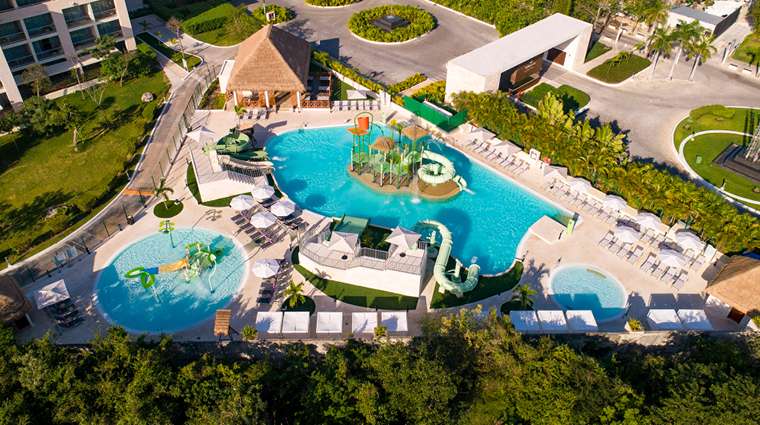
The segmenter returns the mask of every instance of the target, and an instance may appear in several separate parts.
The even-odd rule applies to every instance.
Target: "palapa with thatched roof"
[[[32,306],[31,302],[24,294],[19,285],[13,277],[3,274],[0,278],[0,324],[9,324],[21,318],[31,310]]]
[[[310,42],[271,25],[267,25],[241,43],[239,50],[226,87],[228,92],[234,93],[235,103],[268,108],[274,106],[274,97],[276,93],[291,93],[292,105],[297,106],[296,100],[301,92],[305,91],[311,56]]]
[[[392,151],[395,147],[397,143],[394,139],[387,137],[380,136],[369,146],[373,149],[377,150],[381,152],[388,153]]]
[[[705,291],[709,294],[721,300],[733,308],[747,314],[754,316],[760,314],[760,261],[739,254],[730,258],[708,285]]]
[[[409,138],[415,141],[421,138],[427,136],[428,132],[422,128],[416,125],[411,126],[407,127],[403,130],[403,134]]]

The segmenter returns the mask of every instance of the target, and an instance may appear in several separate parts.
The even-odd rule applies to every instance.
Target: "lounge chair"
[[[582,208],[583,211],[588,212],[592,209],[595,204],[595,202],[588,202],[591,200],[587,198],[583,203]]]
[[[632,264],[636,262],[643,252],[643,247],[639,246],[638,245],[628,258],[627,261]]]
[[[84,322],[84,318],[80,316],[79,316],[69,320],[62,321],[56,320],[55,319],[55,324],[62,327],[67,328],[71,328],[75,327]]]
[[[656,280],[657,279],[661,278],[665,273],[666,269],[667,266],[666,266],[661,263],[653,270],[652,275]]]
[[[698,255],[694,260],[690,267],[691,269],[696,271],[700,269],[703,264],[705,263],[706,259],[704,255]]]
[[[259,293],[260,296],[267,297],[271,297],[273,293],[273,290],[269,289],[262,289]]]
[[[612,231],[608,231],[608,232],[605,236],[598,244],[599,246],[604,247],[608,247],[611,243],[614,236],[614,232]]]
[[[564,185],[563,185],[555,192],[553,192],[551,193],[559,198],[561,198],[565,195],[566,195],[568,190],[569,190],[568,186]]]
[[[660,233],[655,237],[653,241],[650,243],[656,247],[659,247],[665,239],[665,235]]]
[[[621,258],[622,258],[628,254],[629,254],[632,248],[632,244],[631,243],[627,243],[617,252],[617,256]]]
[[[572,205],[577,207],[584,203],[586,198],[584,195],[577,195],[576,199],[572,203]]]
[[[594,203],[589,212],[592,216],[595,216],[600,213],[601,209],[601,207],[604,205],[597,202],[598,203]]]
[[[640,240],[642,243],[649,244],[651,241],[654,234],[654,232],[652,229],[648,229],[645,233],[642,234]]]
[[[600,212],[600,214],[596,217],[603,221],[607,221],[605,220],[610,216],[611,210],[612,209],[608,207]]]
[[[621,243],[619,239],[615,239],[610,245],[608,248],[608,251],[614,254],[616,254],[621,248]]]
[[[615,212],[609,216],[605,221],[606,223],[611,224],[615,224],[618,220],[620,216],[619,213]]]
[[[687,271],[682,271],[678,276],[676,280],[673,284],[673,287],[678,290],[680,290],[686,282],[688,280],[689,274]]]
[[[547,190],[549,188],[553,185],[555,180],[548,180],[542,184],[540,188],[543,190]]]
[[[474,152],[476,153],[480,153],[484,151],[486,147],[486,143],[484,142],[477,143],[476,141],[476,145],[473,149]]]
[[[515,157],[514,156],[510,156],[500,163],[500,165],[502,168],[506,168],[512,165],[515,159]]]
[[[646,260],[644,262],[640,267],[640,269],[645,271],[647,272],[651,271],[654,266],[654,263],[656,259],[656,255],[652,253],[650,253]]]
[[[515,176],[518,176],[529,169],[530,167],[528,163],[524,162],[523,162],[518,169],[514,171]]]
[[[257,304],[270,304],[271,301],[271,297],[258,297],[256,301]]]
[[[63,251],[62,253],[58,254],[53,257],[57,268],[59,268],[63,266],[67,263],[67,259],[66,255]]]
[[[492,160],[498,157],[498,153],[492,150],[488,149],[486,149],[484,153],[486,160]]]
[[[662,281],[669,284],[673,281],[677,270],[675,267],[670,267],[660,279]]]

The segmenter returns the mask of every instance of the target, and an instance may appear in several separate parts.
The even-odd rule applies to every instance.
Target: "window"
[[[12,1],[10,0],[0,0],[0,12],[9,10],[14,9],[14,5]]]
[[[46,34],[55,32],[56,30],[51,14],[47,13],[48,14],[39,15],[24,19],[24,25],[26,26],[27,32],[30,38],[34,38]]]
[[[98,20],[111,16],[116,15],[116,11],[115,6],[112,0],[101,0],[96,2],[90,3],[95,19]]]
[[[88,27],[86,28],[70,32],[71,39],[74,46],[77,50],[92,46],[94,43],[96,38],[93,31],[93,27]]]
[[[11,68],[16,68],[35,62],[34,58],[31,53],[28,44],[21,45],[8,48],[2,50],[4,54],[7,62]]]
[[[118,20],[114,20],[109,22],[97,25],[98,32],[101,37],[108,35],[112,37],[117,38],[122,36],[122,32],[121,27]]]
[[[69,28],[81,25],[92,21],[89,15],[88,8],[86,5],[81,5],[68,8],[62,10],[66,23]]]
[[[40,61],[56,56],[63,54],[63,50],[60,43],[58,36],[52,37],[36,41],[32,43],[35,53],[37,57],[38,61]]]
[[[17,0],[16,2],[19,8],[36,4],[41,3],[46,1],[48,0]]]
[[[0,45],[4,45],[27,39],[19,21],[15,21],[7,23],[0,24]]]

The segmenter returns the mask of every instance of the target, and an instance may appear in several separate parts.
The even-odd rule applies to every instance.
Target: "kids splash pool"
[[[328,216],[350,215],[370,218],[373,224],[389,227],[401,226],[410,229],[420,220],[436,220],[447,226],[453,235],[453,254],[467,265],[475,260],[484,274],[491,274],[502,272],[511,266],[519,243],[532,224],[545,215],[564,223],[570,218],[566,212],[484,166],[472,161],[462,153],[426,136],[423,140],[428,143],[428,149],[447,158],[454,164],[456,171],[467,183],[467,190],[443,201],[423,198],[405,191],[378,191],[358,181],[347,172],[351,160],[352,138],[346,126],[291,131],[273,138],[266,147],[275,168],[274,173],[280,189],[303,208]],[[390,130],[383,128],[372,133],[373,140],[380,136],[390,136]],[[402,136],[402,143],[412,144],[408,138]]]
[[[213,317],[216,311],[228,305],[241,288],[247,274],[244,264],[244,249],[237,241],[214,230],[196,227],[192,228],[178,228],[171,234],[156,234],[137,241],[114,256],[100,274],[94,290],[94,300],[97,308],[109,323],[120,325],[129,331],[136,333],[161,331],[171,333],[187,329]]]
[[[552,273],[549,293],[557,305],[564,310],[591,310],[597,322],[603,322],[615,319],[622,315],[627,305],[627,293],[624,286],[615,278],[602,269],[589,265],[575,264],[561,267],[557,269]]]

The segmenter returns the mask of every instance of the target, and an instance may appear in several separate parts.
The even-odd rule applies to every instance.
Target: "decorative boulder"
[[[149,92],[147,92],[143,94],[141,99],[143,103],[144,102],[151,102],[154,98],[153,94]]]

